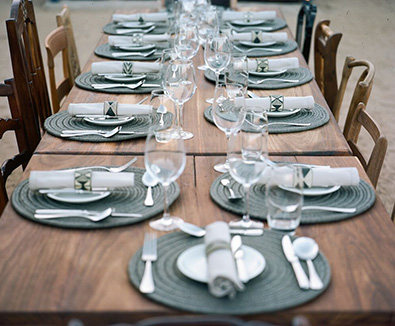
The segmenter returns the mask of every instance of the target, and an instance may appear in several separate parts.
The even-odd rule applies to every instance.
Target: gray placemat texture
[[[304,123],[311,123],[311,126],[298,126],[276,125],[269,125],[269,133],[272,134],[286,133],[299,132],[314,129],[319,127],[325,124],[329,121],[329,114],[326,109],[319,105],[320,104],[315,103],[314,109],[310,111],[302,110],[295,114],[287,117],[278,118],[274,118],[270,117],[268,122],[281,122]],[[212,108],[211,106],[204,110],[204,116],[207,121],[214,124],[214,121],[212,115]],[[249,131],[256,131],[245,121],[242,126],[242,130]]]
[[[236,29],[237,28],[243,28],[243,32],[254,31],[259,27],[269,27],[272,29],[269,31],[262,31],[265,32],[270,32],[279,30],[284,28],[288,26],[285,20],[280,18],[276,18],[272,20],[266,20],[263,24],[259,25],[252,26],[248,26],[234,25]],[[229,26],[225,25],[223,25],[227,27]],[[231,21],[228,22],[231,23]]]
[[[265,89],[269,90],[289,88],[299,86],[305,84],[309,82],[313,79],[313,74],[308,68],[300,67],[296,69],[289,69],[285,72],[279,75],[274,76],[270,77],[259,77],[250,75],[249,79],[257,81],[267,78],[273,79],[273,78],[293,80],[298,80],[298,82],[292,83],[279,81],[275,81],[265,82],[261,84],[254,84],[250,82],[248,84],[248,89]],[[209,69],[207,69],[204,74],[207,79],[213,82],[216,80],[214,72]]]
[[[119,84],[113,81],[107,80],[102,76],[94,75],[90,72],[79,75],[75,80],[75,84],[79,87],[86,90],[97,92],[109,93],[114,94],[140,94],[151,93],[154,89],[159,89],[162,87],[139,87],[135,89],[131,89],[124,87],[113,88],[103,89],[96,89],[91,86],[93,84]],[[161,80],[157,79],[150,79],[146,78],[146,83],[152,84],[156,84],[161,85]],[[131,83],[132,84],[138,83],[138,81]]]
[[[243,237],[243,243],[257,250],[264,256],[267,265],[262,274],[247,283],[245,291],[237,293],[236,298],[232,300],[227,298],[216,298],[209,293],[207,284],[194,281],[183,275],[178,269],[176,263],[178,257],[182,252],[191,247],[203,243],[203,238],[195,238],[178,232],[165,235],[158,239],[158,259],[153,264],[153,275],[156,288],[154,293],[146,295],[149,299],[173,308],[196,313],[242,315],[272,312],[291,308],[312,300],[324,292],[330,282],[331,275],[330,266],[321,252],[314,261],[315,266],[324,284],[324,289],[317,291],[310,290],[306,291],[299,288],[291,265],[286,259],[281,248],[281,239],[283,235],[266,229],[262,237]],[[144,264],[141,260],[141,248],[136,253],[129,262],[128,271],[131,282],[138,289],[143,273]],[[304,269],[307,270],[306,265],[302,262]]]
[[[138,50],[130,50],[126,51],[116,48],[111,47],[108,43],[98,46],[93,52],[98,56],[115,60],[141,61],[148,61],[155,60],[161,58],[162,50],[170,47],[169,43],[159,44],[158,42],[156,45],[156,51],[154,54],[147,57],[141,56],[135,56],[113,57],[112,54],[114,52],[120,53],[121,52],[138,52],[147,53],[153,50],[146,50],[142,51]]]
[[[112,22],[107,24],[103,27],[103,31],[105,34],[121,36],[129,36],[137,33],[133,32],[124,34],[117,34],[116,31],[117,29],[124,30],[129,29],[133,29],[131,28],[127,28],[123,27],[116,23]],[[167,22],[156,22],[155,25],[155,29],[154,29],[147,34],[163,34],[168,32],[168,26]]]
[[[310,224],[332,222],[344,220],[358,215],[369,209],[375,203],[375,191],[365,181],[361,180],[359,186],[343,186],[337,191],[330,194],[319,196],[304,196],[304,206],[327,206],[349,208],[354,207],[357,209],[355,213],[342,213],[314,210],[310,210],[302,211],[301,224]],[[221,207],[229,211],[242,216],[245,212],[245,203],[243,199],[235,202],[231,202],[227,199],[229,194],[228,190],[223,187],[220,183],[221,179],[225,178],[231,180],[230,184],[236,195],[240,195],[244,196],[243,186],[233,180],[228,172],[215,179],[210,188],[210,195],[213,201]],[[251,217],[261,220],[266,220],[267,211],[265,201],[265,186],[261,184],[257,184],[252,186],[250,190],[250,213]]]
[[[14,209],[23,217],[38,223],[61,228],[86,229],[97,229],[110,228],[134,224],[145,220],[158,214],[163,211],[163,188],[159,185],[152,188],[152,192],[155,206],[147,207],[143,204],[146,195],[147,189],[143,184],[141,178],[146,169],[131,167],[124,172],[135,172],[135,182],[133,187],[129,187],[119,188],[115,190],[107,197],[96,202],[80,204],[62,203],[49,198],[46,195],[30,190],[28,184],[28,180],[21,182],[15,189],[11,198],[11,202]],[[139,213],[144,216],[138,218],[122,217],[110,217],[98,222],[94,222],[84,218],[72,217],[59,219],[34,219],[34,213],[36,209],[81,209],[102,211],[110,207],[114,208],[116,212],[135,213]],[[172,183],[168,190],[169,206],[179,197],[180,190],[177,183]]]
[[[65,138],[60,136],[63,130],[78,130],[82,129],[87,130],[99,130],[108,131],[113,130],[116,126],[100,126],[87,122],[82,118],[76,118],[69,115],[67,111],[62,111],[52,115],[45,120],[44,127],[49,134],[63,139],[80,141],[85,142],[109,142],[120,141],[144,137],[147,135],[151,120],[149,115],[136,115],[132,121],[122,125],[122,131],[132,131],[136,134],[125,135],[127,134],[116,134],[109,138],[96,135],[87,135]],[[171,113],[166,113],[164,116],[164,127],[170,126],[173,117]],[[156,114],[155,119],[160,120],[160,114]]]
[[[286,54],[291,52],[297,49],[298,46],[296,42],[292,40],[288,40],[284,43],[277,43],[267,47],[267,49],[278,49],[282,51],[275,52],[268,50],[266,50],[266,47],[257,47],[252,50],[253,48],[249,46],[246,46],[235,41],[235,45],[239,48],[244,51],[249,51],[247,52],[246,53],[247,57],[253,58],[254,57],[265,57],[276,56]],[[234,50],[237,51],[241,53],[241,51],[237,49]]]

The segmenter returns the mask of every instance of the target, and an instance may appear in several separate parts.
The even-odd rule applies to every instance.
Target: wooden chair
[[[11,7],[10,18],[6,20],[7,31],[10,53],[15,84],[21,100],[20,106],[23,110],[24,120],[31,122],[31,127],[27,129],[29,140],[37,136],[36,129],[39,128],[43,129],[45,119],[52,114],[41,52],[32,0],[13,0]],[[29,108],[33,102],[33,111]],[[37,126],[32,125],[37,122]]]
[[[378,124],[376,123],[365,109],[365,104],[361,102],[356,108],[350,122],[350,130],[346,139],[353,153],[360,161],[374,187],[376,187],[387,149],[388,145],[387,138],[382,133]],[[375,144],[367,162],[358,147],[357,142],[361,127],[365,128],[372,138]]]
[[[375,70],[373,65],[370,61],[364,60],[356,60],[352,56],[347,56],[344,64],[341,81],[332,111],[335,118],[338,122],[340,115],[340,113],[344,96],[349,79],[354,68],[359,67],[365,68],[362,72],[355,88],[349,107],[344,126],[343,133],[346,139],[350,138],[349,134],[352,123],[351,120],[358,105],[361,101],[366,106],[372,89]]]
[[[65,29],[67,38],[68,48],[68,65],[70,68],[70,75],[71,83],[73,84],[76,77],[81,74],[80,64],[75,41],[71,22],[70,17],[70,13],[67,5],[64,5],[62,10],[56,17],[57,25],[58,27],[63,26]]]
[[[305,0],[298,14],[296,32],[296,40],[300,49],[301,49],[303,55],[307,63],[309,61],[310,49],[314,23],[317,11],[317,7],[310,1]],[[304,39],[302,42],[302,35],[304,35]]]
[[[324,20],[319,22],[315,29],[314,44],[314,60],[315,78],[317,83],[327,102],[330,109],[333,110],[336,96],[338,91],[336,70],[336,59],[338,46],[342,37],[342,33],[335,33],[329,28],[330,22],[329,20]]]
[[[46,38],[45,41],[45,46],[47,51],[47,55],[49,76],[52,105],[54,114],[59,111],[61,102],[68,94],[73,86],[73,82],[71,76],[71,68],[69,64],[68,45],[68,40],[66,31],[65,27],[61,26],[52,31]],[[55,72],[55,57],[60,53],[62,53],[63,70],[63,77],[62,81],[58,84],[56,83]]]
[[[20,166],[24,169],[31,157],[33,152],[28,141],[25,127],[23,121],[19,98],[17,95],[17,90],[13,79],[7,79],[4,84],[0,84],[0,96],[4,96],[8,97],[9,106],[12,118],[8,119],[0,118],[0,140],[6,132],[11,131],[15,132],[19,153],[4,162],[1,167],[0,172],[0,216],[5,206],[8,201],[8,198],[6,190],[6,181],[8,177],[14,170]]]

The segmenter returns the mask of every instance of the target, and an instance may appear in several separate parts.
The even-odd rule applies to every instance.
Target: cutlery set
[[[147,52],[112,52],[111,55],[116,58],[120,57],[133,56],[139,56],[146,57],[150,56],[154,54],[160,54],[155,52],[157,51],[154,48],[154,50]]]
[[[158,84],[149,83],[145,83],[145,80],[142,80],[135,84],[126,84],[122,83],[116,84],[102,84],[94,83],[90,86],[96,89],[101,89],[120,88],[128,88],[133,90],[138,88],[141,87],[146,88],[144,87],[151,88],[159,88],[162,86]]]
[[[101,136],[105,138],[109,138],[117,134],[124,135],[145,134],[145,132],[125,131],[122,130],[122,126],[118,126],[113,129],[109,131],[100,130],[88,129],[87,130],[81,129],[63,130],[60,136],[64,138],[73,137],[91,135],[96,135]]]

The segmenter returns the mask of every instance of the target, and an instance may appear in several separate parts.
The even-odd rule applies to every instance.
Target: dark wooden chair
[[[310,49],[314,23],[317,11],[317,7],[310,1],[304,0],[303,4],[299,11],[297,20],[296,35],[296,40],[301,51],[307,63],[309,61]]]
[[[350,129],[346,139],[353,153],[360,161],[374,187],[376,187],[385,157],[388,145],[387,139],[382,133],[378,124],[373,119],[365,109],[365,104],[361,102],[357,106],[351,119],[350,124]],[[366,161],[357,145],[357,141],[362,126],[371,136],[375,144],[369,157]]]
[[[336,59],[338,46],[342,37],[342,33],[335,33],[329,28],[330,22],[329,20],[323,20],[318,23],[315,29],[314,44],[314,62],[315,78],[317,83],[327,102],[330,109],[333,110],[334,104],[338,89],[336,70]]]
[[[62,25],[53,31],[46,37],[45,41],[45,45],[47,52],[48,67],[52,104],[54,114],[59,111],[62,100],[68,95],[72,87],[73,83],[71,75],[71,68],[69,64],[69,58],[68,51],[69,53],[68,40],[66,30]],[[55,74],[55,57],[60,53],[62,54],[63,70],[63,78],[57,85]]]
[[[15,84],[18,92],[20,94],[22,113],[25,121],[38,121],[39,125],[31,128],[39,128],[43,129],[45,119],[52,114],[44,68],[40,47],[36,21],[34,11],[32,0],[13,0],[11,7],[10,17],[6,22],[10,53]],[[28,136],[29,140],[37,133],[34,129]],[[27,102],[33,102],[33,110],[28,109],[31,105]]]

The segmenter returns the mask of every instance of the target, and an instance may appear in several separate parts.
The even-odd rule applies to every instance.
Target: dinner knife
[[[152,293],[155,291],[155,287],[152,272],[152,262],[157,261],[157,241],[155,233],[146,233],[145,235],[142,253],[142,257],[141,258],[145,263],[144,273],[140,284],[139,289],[142,293]]]
[[[299,260],[294,251],[291,240],[289,236],[290,235],[285,235],[282,239],[282,245],[283,251],[287,260],[291,263],[292,266],[300,288],[306,290],[310,289],[309,288],[309,281],[307,276],[301,265]]]
[[[35,215],[41,216],[44,218],[48,218],[49,216],[53,216],[53,218],[74,215],[81,215],[85,214],[90,215],[96,215],[100,213],[100,211],[83,210],[73,209],[36,209],[35,211]],[[115,217],[133,217],[137,218],[142,217],[142,214],[134,213],[127,213],[115,212],[113,208],[110,216]]]
[[[236,235],[232,238],[231,243],[231,250],[236,262],[238,276],[241,282],[246,283],[249,281],[249,278],[244,258],[244,251],[242,248],[242,241],[240,235]]]

